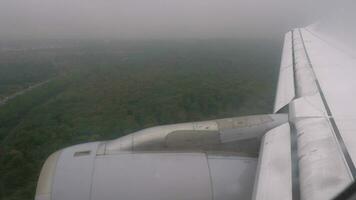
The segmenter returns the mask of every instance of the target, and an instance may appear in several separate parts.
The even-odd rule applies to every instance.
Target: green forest
[[[13,51],[0,51],[0,100],[33,84],[49,80],[44,84],[20,95],[0,106],[0,200],[29,200],[34,198],[36,184],[41,167],[46,158],[56,150],[75,144],[92,141],[113,139],[144,128],[164,124],[203,120],[272,112],[280,59],[282,40],[240,40],[236,39],[226,40],[154,40],[132,41],[81,41],[74,44],[55,49],[48,49]]]

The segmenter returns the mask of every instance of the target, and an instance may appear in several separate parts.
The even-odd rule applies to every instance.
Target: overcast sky
[[[322,6],[318,5],[317,1],[326,2],[318,0],[202,0],[0,0],[0,39],[15,38],[117,38],[214,38],[257,36],[278,34],[285,32],[288,28],[311,23],[318,14]]]

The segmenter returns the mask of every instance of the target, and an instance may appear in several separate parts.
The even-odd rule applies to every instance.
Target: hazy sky
[[[85,38],[173,38],[177,37],[190,38],[211,38],[268,35],[285,32],[288,28],[310,23],[320,8],[317,2],[321,0],[246,0],[0,0],[0,39],[15,38],[74,38],[78,37]]]

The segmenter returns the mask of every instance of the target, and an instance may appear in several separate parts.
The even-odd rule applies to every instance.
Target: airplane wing
[[[315,25],[304,28],[296,29],[286,34],[285,39],[285,46],[280,73],[275,109],[275,113],[283,107],[288,105],[289,115],[289,121],[291,125],[292,137],[295,136],[296,150],[296,155],[293,161],[296,166],[297,173],[294,177],[298,183],[296,187],[300,192],[300,199],[329,199],[334,197],[339,193],[355,179],[356,174],[354,162],[356,158],[356,138],[354,134],[356,126],[356,109],[353,105],[356,98],[356,82],[354,78],[356,60],[351,51],[330,35],[324,34]]]
[[[354,181],[356,173],[354,162],[356,158],[356,139],[353,135],[356,130],[356,107],[352,106],[356,98],[356,80],[354,76],[356,60],[350,51],[330,36],[323,34],[314,25],[306,28],[294,29],[286,34],[284,44],[277,91],[273,114],[249,116],[161,126],[145,129],[111,141],[96,142],[78,145],[60,150],[51,155],[44,164],[39,179],[36,192],[36,200],[110,200],[118,199],[129,200],[150,200],[165,199],[176,200],[191,199],[198,200],[215,199],[224,200],[241,199],[272,200],[279,199],[290,200],[301,199],[305,200],[330,199],[334,197]]]

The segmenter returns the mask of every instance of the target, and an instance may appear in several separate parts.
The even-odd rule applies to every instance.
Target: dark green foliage
[[[116,42],[105,45],[90,43],[74,48],[52,52],[51,57],[59,64],[54,67],[52,62],[46,63],[48,57],[32,58],[39,54],[29,53],[23,56],[29,59],[21,60],[11,66],[0,68],[3,78],[7,72],[13,77],[11,81],[0,77],[0,84],[5,87],[5,82],[21,84],[45,80],[52,77],[51,81],[10,101],[5,105],[0,107],[0,200],[33,199],[39,171],[45,159],[53,152],[61,148],[74,144],[98,140],[106,140],[116,138],[140,129],[156,125],[236,116],[240,115],[272,112],[274,92],[280,57],[280,42],[272,41],[252,41],[218,40],[200,41],[193,40],[189,41],[162,41]],[[17,76],[16,71],[24,68],[35,75]]]

